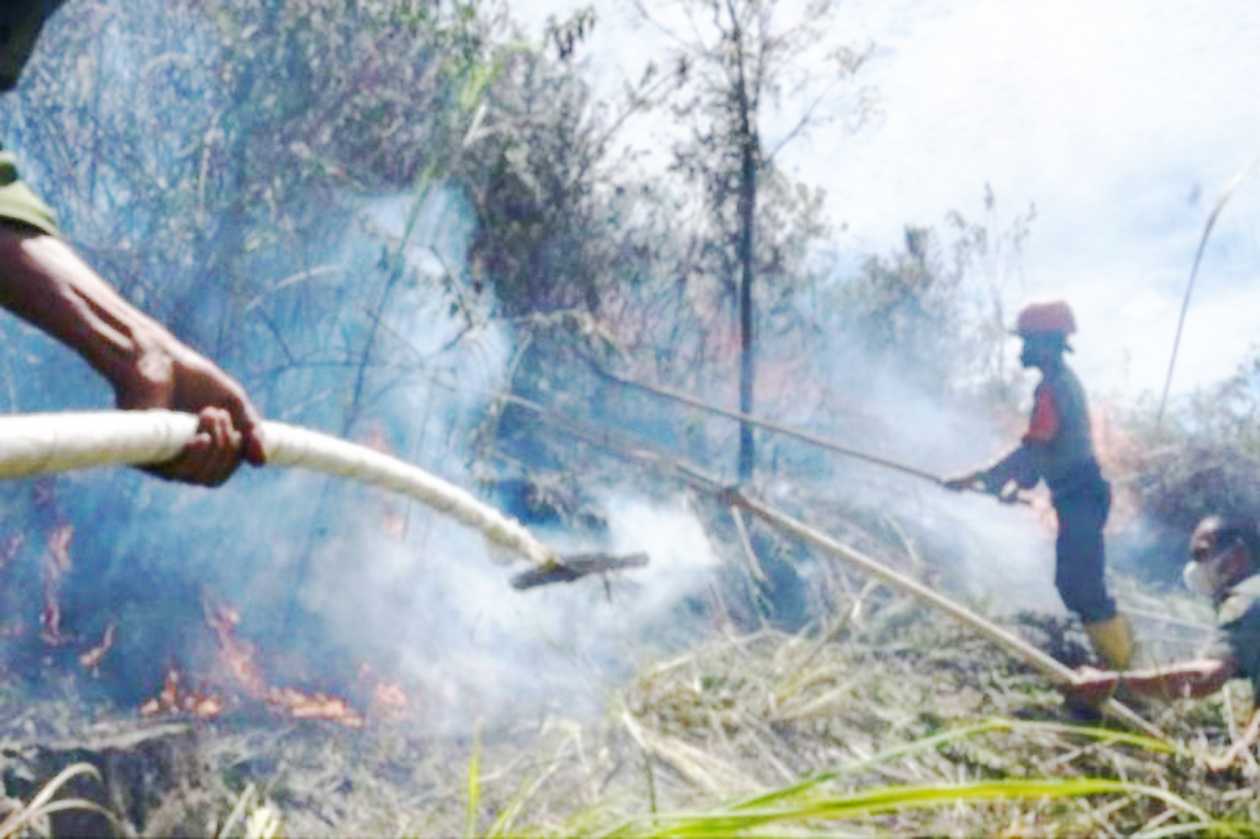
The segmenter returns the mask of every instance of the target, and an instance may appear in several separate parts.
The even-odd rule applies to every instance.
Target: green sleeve
[[[16,160],[12,154],[0,148],[0,221],[22,224],[52,235],[59,235],[55,214],[19,177]]]
[[[65,0],[0,0],[0,91],[11,90],[16,84],[34,48],[44,24],[62,4]],[[16,223],[54,235],[58,234],[56,217],[50,208],[21,180],[14,156],[0,148],[0,222]]]

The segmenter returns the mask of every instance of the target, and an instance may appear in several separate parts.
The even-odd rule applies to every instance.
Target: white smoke
[[[424,727],[462,729],[478,722],[503,722],[552,709],[574,712],[601,708],[606,688],[630,670],[644,649],[688,634],[695,619],[678,620],[681,603],[704,591],[718,562],[699,521],[681,497],[664,504],[610,494],[600,500],[609,534],[594,544],[562,531],[537,534],[561,551],[648,552],[648,568],[519,593],[508,580],[524,566],[503,566],[476,533],[426,508],[373,491],[326,484],[315,476],[257,474],[237,488],[203,499],[218,508],[214,519],[236,521],[234,555],[244,557],[266,544],[268,571],[254,570],[247,585],[228,585],[250,624],[268,626],[269,643],[310,658],[317,638],[325,639],[342,659],[361,659],[413,689]],[[467,295],[464,308],[453,312],[450,297],[435,292],[444,279],[456,285],[471,230],[470,214],[456,193],[434,189],[418,206],[407,196],[376,200],[365,206],[361,228],[389,243],[401,242],[410,218],[415,220],[402,253],[418,282],[401,287],[388,308],[389,329],[379,335],[382,367],[415,368],[363,405],[354,430],[456,484],[475,490],[468,440],[498,392],[506,388],[511,346],[506,330],[490,317],[492,301]],[[297,598],[301,619],[282,630],[265,615],[286,612],[289,598]],[[340,261],[349,264],[361,242],[347,241]]]

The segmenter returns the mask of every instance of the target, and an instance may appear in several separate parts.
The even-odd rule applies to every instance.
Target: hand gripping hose
[[[189,414],[157,410],[48,413],[0,416],[0,480],[104,466],[160,464],[175,457],[195,433],[198,418]],[[342,477],[403,494],[482,533],[487,540],[546,570],[564,565],[560,558],[519,523],[458,487],[415,466],[369,448],[311,430],[278,422],[264,421],[261,434],[269,465],[304,469]]]

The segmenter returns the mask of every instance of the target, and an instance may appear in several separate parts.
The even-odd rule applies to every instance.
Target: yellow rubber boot
[[[1114,670],[1126,670],[1129,666],[1133,652],[1133,639],[1130,624],[1123,615],[1119,614],[1107,620],[1085,624],[1084,627],[1094,649],[1107,663]]]

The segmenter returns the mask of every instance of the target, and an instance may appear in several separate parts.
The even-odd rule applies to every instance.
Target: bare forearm
[[[258,466],[265,462],[265,450],[259,432],[262,419],[239,383],[120,296],[64,243],[51,235],[34,234],[0,223],[0,304],[76,351],[113,386],[117,406],[124,409],[165,409],[198,414],[198,432],[175,460],[154,469],[156,473],[171,479],[215,487],[230,476],[243,457]]]
[[[117,388],[145,375],[145,366],[168,363],[167,354],[173,342],[168,332],[121,297],[73,252],[68,245],[53,236],[24,234],[0,224],[0,304],[76,351]]]

